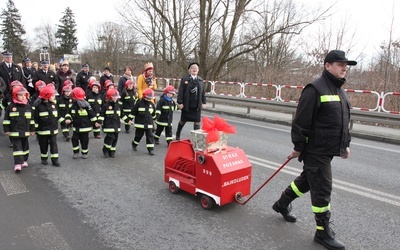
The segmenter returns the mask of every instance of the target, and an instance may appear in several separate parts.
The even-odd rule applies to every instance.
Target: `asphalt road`
[[[117,147],[116,159],[102,158],[101,148],[103,141],[90,138],[89,159],[72,159],[71,143],[59,138],[60,160],[63,167],[41,166],[36,138],[30,138],[31,151],[30,166],[18,174],[12,172],[12,153],[4,134],[0,135],[0,233],[0,249],[301,249],[325,249],[312,241],[315,227],[308,194],[293,202],[294,212],[298,218],[297,223],[287,223],[270,208],[282,191],[301,171],[301,164],[293,160],[245,206],[233,203],[207,210],[202,209],[198,198],[187,193],[171,194],[164,180],[164,158],[167,148],[162,136],[161,145],[156,145],[155,156],[148,156],[143,138],[136,153],[132,151],[130,144],[134,134],[122,132]],[[400,215],[400,199],[398,195],[400,175],[398,160],[400,146],[364,140],[355,138],[352,142],[352,155],[348,160],[338,159],[333,160],[334,189],[332,197],[332,218],[337,238],[346,244],[346,249],[399,249]],[[242,148],[253,166],[252,192],[256,190],[285,160],[291,149],[289,127],[233,117],[224,117],[237,128],[237,133],[229,137],[228,144]],[[189,137],[192,124],[188,123],[184,128],[183,137]],[[175,113],[175,124],[179,118],[179,113]]]

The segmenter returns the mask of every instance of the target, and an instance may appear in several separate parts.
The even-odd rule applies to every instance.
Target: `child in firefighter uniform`
[[[41,154],[41,161],[43,165],[48,165],[48,149],[50,146],[50,156],[53,166],[58,167],[62,165],[59,162],[58,148],[57,141],[58,127],[58,123],[59,117],[57,108],[55,102],[55,94],[56,92],[54,84],[49,84],[40,90],[38,101],[36,99],[35,105],[34,116],[36,131],[38,138]]]
[[[34,105],[35,101],[39,98],[39,94],[41,89],[46,86],[46,83],[43,81],[40,80],[35,83],[35,88],[36,92],[31,96],[30,95],[30,99],[29,101],[33,109],[34,109]]]
[[[60,118],[59,122],[61,127],[62,133],[65,140],[68,141],[71,139],[70,134],[70,124],[65,123],[65,118],[69,111],[72,105],[72,101],[71,96],[72,87],[68,85],[65,85],[62,89],[62,94],[57,97],[57,102],[56,102]]]
[[[12,95],[13,99],[7,108],[5,114],[3,122],[4,133],[9,136],[10,140],[13,145],[14,169],[15,172],[19,172],[23,168],[28,167],[29,147],[29,143],[28,139],[30,135],[34,135],[35,124],[32,115],[32,111],[31,107],[28,102],[29,94],[27,90],[23,86],[18,86],[13,89]]]
[[[155,97],[153,89],[148,88],[143,92],[143,96],[134,106],[132,110],[132,114],[135,118],[134,122],[135,132],[135,136],[132,142],[132,147],[134,151],[137,151],[137,146],[145,133],[146,135],[146,146],[149,154],[154,156],[154,145],[153,124],[153,120],[156,116],[155,110],[155,106],[153,100]]]
[[[173,111],[177,110],[177,106],[173,98],[176,93],[175,89],[171,84],[164,89],[164,92],[157,103],[156,108],[156,120],[157,128],[154,136],[155,138],[155,144],[159,144],[160,136],[165,127],[165,135],[168,146],[173,139],[172,135],[172,131]]]
[[[102,126],[102,130],[106,135],[104,139],[103,151],[103,155],[106,159],[108,157],[115,158],[116,147],[118,140],[118,135],[121,130],[121,123],[122,109],[118,101],[120,97],[119,92],[114,88],[112,88],[107,91],[106,96],[106,101],[102,107],[98,121]],[[125,122],[130,122],[127,116],[123,116],[122,119]]]
[[[86,98],[87,101],[90,105],[97,118],[99,117],[101,108],[103,103],[103,98],[100,92],[101,88],[101,87],[100,83],[96,81],[92,82],[89,83],[89,89]],[[100,130],[101,132],[100,127],[96,127],[94,124],[93,129],[93,133],[95,138],[97,139],[101,139]]]
[[[127,80],[125,83],[125,87],[122,92],[121,94],[121,98],[120,100],[122,104],[123,112],[132,121],[134,117],[132,116],[131,111],[137,100],[137,93],[135,83],[131,80]],[[126,133],[130,133],[131,125],[132,124],[126,123],[125,124],[125,131]]]
[[[79,156],[80,147],[79,146],[79,142],[81,145],[81,151],[83,159],[87,159],[89,140],[89,133],[94,125],[98,127],[101,125],[96,123],[97,117],[90,105],[85,99],[85,92],[81,87],[77,87],[72,90],[71,95],[73,102],[69,114],[67,114],[65,123],[72,124],[73,135],[71,140],[73,149],[73,159],[77,159]]]

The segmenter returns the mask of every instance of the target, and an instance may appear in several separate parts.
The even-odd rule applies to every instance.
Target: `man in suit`
[[[36,92],[35,88],[33,84],[33,79],[32,79],[35,72],[35,70],[32,66],[32,64],[31,60],[27,57],[23,60],[24,67],[22,68],[23,72],[23,75],[28,92],[32,95]]]
[[[55,72],[49,69],[49,63],[47,60],[43,60],[41,63],[41,69],[37,70],[34,75],[33,80],[33,84],[34,86],[36,82],[40,80],[44,81],[47,84],[52,83],[57,91],[59,84],[59,78],[57,77]]]
[[[4,80],[6,87],[6,92],[4,93],[9,93],[10,91],[10,83],[16,80],[21,81],[19,82],[24,83],[24,80],[22,71],[21,67],[14,63],[13,64],[12,52],[6,51],[5,50],[2,54],[3,58],[3,62],[1,63],[0,64],[0,77]]]

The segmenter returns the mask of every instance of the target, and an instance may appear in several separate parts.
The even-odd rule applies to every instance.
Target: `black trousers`
[[[168,142],[173,140],[172,133],[172,126],[165,126],[157,125],[157,127],[154,137],[158,139],[160,138],[160,136],[164,129],[165,127],[165,133],[166,141]]]
[[[70,124],[61,123],[60,125],[64,138],[68,137],[69,136],[69,132],[71,127]]]
[[[14,138],[10,137],[10,141],[13,145],[13,151],[14,163],[15,165],[22,164],[23,164],[23,162],[28,160],[29,154],[29,145],[28,138]]]
[[[304,162],[303,170],[301,174],[285,189],[285,194],[292,199],[299,197],[310,190],[312,209],[315,214],[319,214],[327,212],[330,210],[330,206],[332,187],[332,180],[331,163],[333,156],[318,155],[312,154],[306,154],[303,160]]]
[[[111,157],[111,155],[115,155],[116,147],[118,141],[118,137],[119,133],[105,133],[106,135],[104,139],[103,151],[104,153],[108,153]]]
[[[41,159],[43,160],[48,158],[48,149],[50,145],[50,154],[51,159],[58,159],[59,155],[58,155],[57,136],[58,135],[39,135],[38,133],[38,138],[40,149],[41,155]]]
[[[152,128],[148,129],[138,128],[136,128],[135,133],[135,135],[133,143],[137,145],[139,144],[144,134],[146,134],[146,146],[148,150],[153,149],[155,141],[154,142],[154,137]]]
[[[74,130],[71,140],[72,141],[73,153],[79,153],[80,150],[79,143],[81,144],[81,150],[82,154],[88,154],[89,136],[89,132],[75,132]]]

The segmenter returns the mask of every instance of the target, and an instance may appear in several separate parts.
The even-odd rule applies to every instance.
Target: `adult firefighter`
[[[349,65],[357,65],[356,61],[348,60],[345,56],[345,52],[338,50],[332,50],[327,55],[324,61],[324,69],[321,77],[306,86],[301,95],[294,120],[293,120],[291,133],[294,150],[288,158],[297,158],[304,162],[303,171],[283,192],[279,200],[273,205],[273,209],[282,215],[286,221],[295,222],[297,218],[290,213],[290,203],[295,199],[310,191],[311,196],[312,210],[315,215],[316,225],[315,241],[329,249],[345,249],[344,245],[335,239],[334,233],[329,227],[332,184],[331,162],[334,156],[340,156],[345,159],[349,157],[350,151],[349,147],[350,141],[349,127],[350,117],[350,104],[347,96],[342,87],[346,81],[345,76]]]

